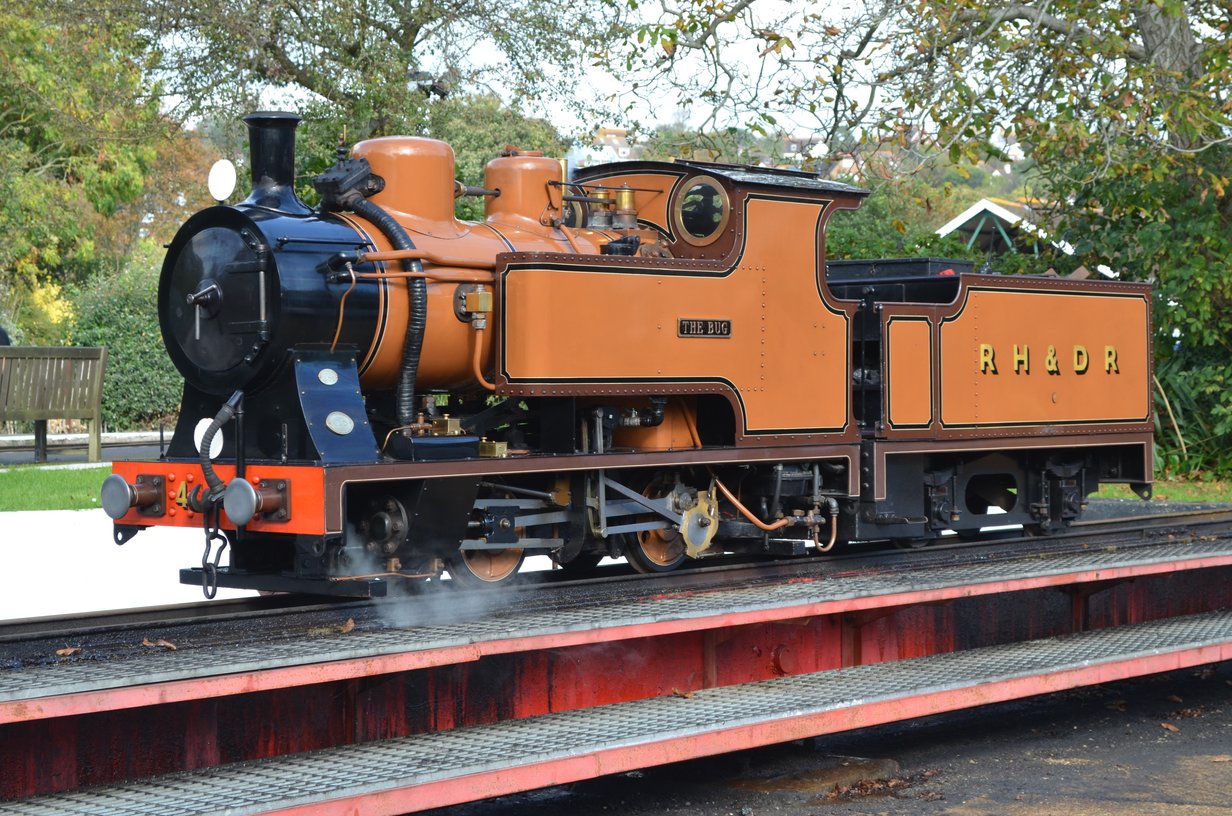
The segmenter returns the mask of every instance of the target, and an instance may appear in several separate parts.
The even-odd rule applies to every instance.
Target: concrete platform
[[[159,432],[110,432],[101,434],[102,447],[101,456],[103,461],[150,458],[159,456]],[[88,434],[83,433],[68,434],[48,434],[48,461],[53,463],[84,462],[87,457]],[[34,464],[34,434],[0,435],[0,465]],[[166,429],[165,440],[170,441],[172,429]]]

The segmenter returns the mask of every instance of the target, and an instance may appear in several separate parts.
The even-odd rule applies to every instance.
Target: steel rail
[[[12,644],[54,640],[58,642],[154,629],[173,631],[196,626],[218,626],[242,621],[248,626],[276,626],[290,617],[298,619],[318,615],[354,618],[358,621],[379,620],[386,604],[404,604],[446,590],[457,593],[459,612],[470,606],[569,609],[600,603],[613,595],[624,597],[717,590],[737,584],[754,585],[800,579],[838,578],[847,575],[889,574],[948,564],[979,563],[1111,548],[1130,548],[1203,535],[1232,536],[1232,509],[1208,508],[1199,510],[1079,522],[1067,531],[1049,536],[1024,536],[1014,530],[975,540],[948,539],[908,551],[884,548],[884,542],[853,544],[854,552],[769,560],[745,557],[723,558],[720,564],[703,560],[666,575],[630,574],[618,565],[600,569],[594,577],[579,579],[555,570],[527,574],[513,584],[495,589],[459,590],[437,583],[413,587],[410,596],[322,603],[313,596],[279,595],[0,622],[0,643]]]
[[[241,598],[84,613],[79,613],[0,621],[0,643],[10,643],[45,637],[69,638],[171,625],[195,625],[213,622],[294,615],[343,607],[340,603],[323,604],[314,596],[270,595]]]

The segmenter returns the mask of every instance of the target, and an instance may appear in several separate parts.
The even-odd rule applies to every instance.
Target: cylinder
[[[371,197],[371,201],[386,210],[398,213],[400,221],[407,216],[433,222],[454,222],[455,161],[453,150],[446,142],[420,137],[392,136],[366,140],[354,145],[353,156],[367,159],[374,173],[385,179],[383,191]]]
[[[301,118],[294,113],[278,111],[262,111],[253,113],[243,118],[249,129],[250,160],[253,190],[245,203],[270,209],[305,215],[309,210],[297,198],[294,191],[295,167],[295,133]]]
[[[530,221],[537,225],[550,204],[549,182],[560,181],[561,167],[557,160],[540,156],[502,156],[487,163],[485,174],[485,187],[501,191],[499,195],[488,199],[486,205],[487,220],[497,223],[516,223]]]
[[[603,230],[612,228],[613,224],[612,196],[610,192],[603,190],[590,192],[591,197],[602,201],[590,204],[588,227],[597,230]]]
[[[635,191],[625,185],[615,191],[616,208],[612,226],[617,229],[635,229],[637,225],[637,212],[635,204]]]

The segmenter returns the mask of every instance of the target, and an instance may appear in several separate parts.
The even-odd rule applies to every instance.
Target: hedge
[[[178,411],[182,389],[182,379],[167,356],[160,333],[157,310],[157,293],[160,265],[157,248],[145,247],[121,272],[97,275],[75,292],[76,326],[73,337],[74,345],[103,346],[109,350],[103,397],[103,423],[111,429],[126,430],[148,425]]]

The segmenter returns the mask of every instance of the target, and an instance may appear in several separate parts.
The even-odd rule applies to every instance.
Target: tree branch
[[[1003,23],[1015,20],[1025,20],[1043,29],[1072,38],[1097,38],[1096,33],[1086,26],[1070,22],[1030,5],[1014,3],[992,12],[973,10],[961,12],[955,18],[962,22],[985,22],[994,27]],[[1150,59],[1150,55],[1145,48],[1128,42],[1123,54],[1128,59],[1135,62],[1145,62]]]
[[[272,61],[274,65],[289,76],[298,84],[306,89],[340,105],[352,104],[358,100],[355,96],[340,89],[333,83],[326,80],[318,73],[301,66],[289,57],[282,46],[272,40],[267,40],[261,43],[261,52]]]
[[[723,23],[734,21],[739,14],[753,5],[756,0],[740,0],[724,14],[715,16],[703,30],[693,37],[678,39],[677,46],[695,50],[704,48],[707,41],[712,38]]]

